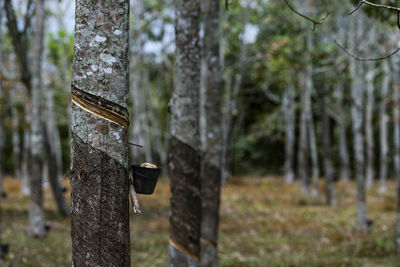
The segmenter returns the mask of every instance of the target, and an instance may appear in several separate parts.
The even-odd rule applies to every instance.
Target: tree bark
[[[201,266],[206,267],[219,267],[218,254],[218,236],[219,214],[221,183],[222,129],[222,97],[223,89],[222,71],[220,57],[220,26],[219,22],[220,2],[212,0],[207,0],[202,2],[204,33],[202,50],[202,85],[205,95],[203,106],[204,107],[205,129],[202,133],[204,136],[204,152],[202,162],[201,178],[202,182],[202,205],[201,246]]]
[[[295,179],[294,163],[295,159],[295,131],[296,115],[294,105],[295,97],[294,82],[292,79],[289,85],[288,84],[288,89],[284,92],[283,101],[283,110],[285,121],[285,182],[290,185]]]
[[[44,227],[43,193],[42,182],[42,166],[43,162],[42,147],[41,120],[40,116],[42,93],[42,71],[43,49],[45,14],[45,0],[36,0],[36,6],[34,31],[34,38],[32,78],[32,104],[31,137],[31,160],[30,191],[30,202],[29,215],[28,234],[32,236],[41,237],[46,234]]]
[[[103,1],[76,1],[74,54],[71,93],[72,97],[71,162],[71,214],[72,266],[130,266],[129,205],[128,149],[127,145],[129,121],[128,111],[129,79],[128,75],[129,55],[129,0],[116,1],[107,0]]]
[[[365,121],[366,143],[367,154],[366,177],[366,184],[368,188],[372,187],[373,183],[374,173],[374,144],[373,127],[372,123],[373,119],[374,95],[374,78],[375,74],[374,69],[375,65],[370,64],[367,71],[366,78],[367,99],[366,104],[366,117]]]
[[[305,100],[305,108],[307,115],[307,125],[309,138],[310,152],[312,168],[312,194],[315,198],[319,193],[319,176],[320,174],[318,158],[317,145],[315,134],[313,114],[312,111],[312,106],[311,95],[314,87],[312,78],[313,70],[313,66],[311,53],[314,49],[313,44],[313,36],[312,32],[308,32],[306,39],[306,45],[308,53],[308,57],[309,61],[307,64],[305,72],[305,87],[306,92],[305,94],[307,98]],[[303,187],[305,187],[305,192],[309,192],[309,180],[307,183],[303,183]]]
[[[323,87],[321,103],[322,124],[322,144],[323,163],[324,169],[325,187],[325,191],[327,204],[333,206],[337,204],[334,184],[333,182],[334,168],[331,156],[332,151],[331,132],[331,124],[330,119],[326,110],[326,106],[328,105],[328,98],[327,93]]]
[[[3,161],[4,152],[5,136],[3,122],[5,98],[4,99],[3,84],[3,72],[2,67],[0,69],[0,199],[2,198],[3,188],[3,165],[4,159]],[[0,66],[2,66],[3,66],[3,41],[2,20],[2,15],[0,10]],[[1,11],[3,7],[3,6],[2,2],[1,4],[0,2]],[[0,236],[0,246],[1,244],[1,235]],[[1,213],[0,215],[0,224],[1,222]],[[0,233],[1,234],[1,230]]]
[[[379,123],[380,146],[380,191],[384,193],[387,189],[386,181],[388,172],[388,160],[389,156],[388,139],[388,125],[389,117],[387,113],[387,103],[389,99],[388,96],[389,92],[390,74],[389,62],[385,61],[383,63],[383,80],[382,84],[380,104],[379,111],[380,125]]]
[[[175,5],[176,62],[175,83],[175,89],[171,101],[171,136],[169,160],[169,176],[171,180],[171,190],[170,243],[169,248],[170,266],[199,266],[200,252],[201,222],[201,207],[200,150],[199,109],[200,69],[201,58],[199,40],[200,12],[200,0],[176,0]]]
[[[398,72],[399,74],[398,60],[392,60],[392,69],[393,89],[392,96],[394,104],[393,105],[393,110],[394,132],[394,167],[395,171],[396,191],[397,197],[396,214],[395,237],[395,247],[397,254],[400,254],[400,87],[399,80]],[[388,66],[384,66],[385,73],[388,69],[389,71]]]
[[[355,172],[357,187],[357,219],[356,224],[357,232],[367,233],[366,210],[365,174],[363,132],[363,99],[364,95],[363,90],[362,78],[361,71],[362,65],[353,59],[350,59],[350,73],[352,81],[351,82],[351,94],[352,104],[351,109],[353,140],[353,148],[355,164]],[[350,47],[355,47],[354,33],[361,30],[361,23],[362,25],[361,17],[358,17],[358,23],[351,25],[353,30],[349,31],[350,35]]]
[[[339,133],[339,148],[340,170],[340,180],[344,182],[349,182],[350,178],[350,161],[347,141],[346,126],[345,112],[342,113],[338,121]],[[344,85],[340,80],[337,87],[337,105],[340,110],[344,111],[343,96],[343,87]]]
[[[298,175],[301,181],[302,185],[302,189],[303,193],[308,193],[309,191],[308,163],[308,146],[309,142],[308,133],[307,123],[308,119],[307,107],[307,103],[309,96],[308,97],[309,92],[306,88],[304,93],[302,97],[302,108],[300,118],[300,134],[298,144],[299,142],[298,155]]]

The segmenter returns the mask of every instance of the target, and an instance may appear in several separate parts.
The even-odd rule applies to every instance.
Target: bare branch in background
[[[359,61],[378,61],[388,59],[400,51],[400,47],[396,49],[390,53],[384,56],[379,57],[375,58],[363,58],[356,55],[352,53],[344,47],[337,42],[338,41],[334,40],[334,43],[342,50],[347,54],[351,56],[353,58]]]
[[[354,10],[349,13],[349,15],[351,15],[359,9],[364,4],[374,7],[379,8],[383,8],[392,10],[397,11],[397,25],[400,30],[400,7],[396,7],[387,5],[378,4],[374,3],[364,0],[360,0],[359,4],[358,4]]]
[[[287,0],[285,0],[286,5],[288,6],[291,11],[307,20],[308,20],[313,23],[313,26],[312,31],[315,31],[316,26],[324,23],[326,19],[329,15],[329,13],[326,14],[323,18],[318,21],[303,14],[298,11],[292,6],[290,4]]]

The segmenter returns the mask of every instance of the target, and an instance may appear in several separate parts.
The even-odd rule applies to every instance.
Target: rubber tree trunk
[[[340,180],[344,182],[349,182],[350,178],[350,162],[349,155],[347,138],[346,129],[346,123],[345,112],[342,113],[338,121],[339,133],[339,150],[340,172]],[[344,111],[343,96],[343,89],[344,85],[340,80],[336,89],[337,95],[337,105],[340,110]]]
[[[387,189],[387,185],[386,181],[388,173],[388,160],[389,156],[388,139],[388,125],[389,117],[387,113],[387,104],[389,100],[389,96],[390,70],[389,62],[385,61],[383,63],[383,78],[381,92],[381,96],[379,110],[379,116],[380,120],[379,125],[380,147],[380,191],[384,193]]]
[[[322,151],[323,157],[322,157],[324,169],[325,186],[325,190],[326,200],[327,204],[333,206],[337,204],[334,183],[333,179],[334,173],[334,169],[333,162],[331,156],[332,151],[331,130],[331,121],[326,110],[328,103],[328,96],[326,91],[322,92],[321,101],[322,128]]]
[[[127,144],[129,123],[128,108],[129,22],[129,0],[116,1],[105,0],[103,1],[76,1],[74,53],[72,83],[71,87],[72,103],[71,108],[72,112],[71,131],[72,140],[71,151],[71,224],[72,246],[72,266],[130,266],[129,203],[128,150]]]
[[[288,184],[292,183],[295,179],[294,163],[295,159],[295,132],[296,114],[294,106],[295,104],[295,90],[294,81],[291,81],[287,89],[284,93],[282,106],[285,120],[285,182]]]
[[[200,74],[201,54],[199,42],[200,6],[200,0],[176,0],[175,5],[176,62],[175,87],[171,102],[171,135],[169,161],[169,175],[171,182],[171,196],[170,237],[169,250],[170,266],[199,266],[200,253],[201,221],[201,213],[202,209],[201,202],[200,155],[199,106]]]
[[[220,1],[206,0],[202,2],[204,33],[202,50],[202,86],[204,89],[205,96],[203,105],[204,109],[205,126],[204,137],[204,152],[202,162],[201,178],[202,182],[202,214],[201,237],[201,266],[206,267],[215,267],[219,266],[218,255],[218,234],[221,180],[222,133],[222,97],[223,89],[222,71],[220,57],[220,26],[219,22],[220,6]]]
[[[399,73],[398,60],[393,60],[392,63],[393,93],[392,97],[394,102],[393,107],[394,134],[394,163],[396,186],[397,202],[396,213],[395,240],[395,247],[397,254],[400,254],[400,94]]]
[[[29,213],[28,234],[37,237],[43,237],[46,233],[44,226],[43,193],[42,182],[42,171],[43,157],[42,152],[43,148],[42,144],[41,121],[41,117],[42,81],[43,42],[44,36],[45,10],[45,0],[36,0],[36,10],[35,15],[33,52],[32,85],[31,138],[31,162],[30,187],[30,202]]]
[[[366,85],[367,93],[366,110],[365,125],[367,158],[366,165],[366,184],[368,188],[372,187],[373,183],[374,175],[374,148],[373,123],[373,119],[374,97],[374,84],[375,70],[374,72],[375,65],[369,64],[366,76]]]
[[[364,97],[361,71],[362,65],[354,59],[349,59],[350,61],[351,89],[351,96],[352,104],[351,109],[353,140],[353,149],[355,164],[355,172],[357,187],[357,214],[356,227],[358,232],[367,232],[366,213],[366,200],[365,179],[364,146],[363,139],[364,141],[363,132],[363,99]],[[358,27],[363,22],[358,18],[358,23],[350,26],[356,31],[348,31],[353,33],[362,30]],[[350,47],[355,47],[355,37],[350,33]]]
[[[308,115],[306,108],[307,104],[307,98],[309,98],[308,94],[309,94],[308,90],[306,89],[302,97],[302,108],[300,118],[300,128],[298,155],[298,175],[301,181],[302,185],[302,189],[303,193],[308,193],[309,191],[308,163],[308,156],[309,158],[308,150],[308,146],[309,142],[307,125]]]
[[[306,43],[308,54],[309,62],[307,63],[305,75],[305,88],[306,92],[305,94],[307,98],[305,100],[305,108],[307,116],[307,124],[309,139],[310,151],[312,170],[312,194],[315,198],[319,193],[319,176],[320,174],[318,158],[317,145],[315,134],[313,114],[312,111],[312,106],[311,95],[314,87],[312,78],[313,70],[312,58],[311,53],[313,50],[313,36],[312,32],[308,31],[306,38]],[[303,187],[309,187],[309,181],[307,184],[303,184]],[[308,188],[304,191],[308,192],[309,190]]]

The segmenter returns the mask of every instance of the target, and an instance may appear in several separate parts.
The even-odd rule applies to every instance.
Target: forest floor
[[[378,188],[373,188],[368,191],[368,217],[374,221],[369,234],[364,236],[356,235],[354,231],[355,215],[355,183],[346,184],[336,183],[339,205],[335,207],[325,206],[323,192],[318,199],[303,196],[298,185],[285,185],[281,177],[237,177],[230,180],[222,193],[222,199],[220,233],[220,260],[222,266],[259,266],[263,267],[274,266],[400,266],[400,258],[395,256],[393,237],[394,233],[396,199],[394,188],[394,183],[390,183],[388,193],[380,194]],[[10,251],[1,266],[71,266],[70,220],[61,218],[57,213],[49,189],[45,193],[46,221],[52,227],[47,237],[42,240],[27,238],[25,233],[28,209],[28,198],[20,195],[20,180],[8,178],[4,182],[7,198],[1,203],[3,240],[10,245]],[[143,215],[131,219],[131,232],[132,266],[145,267],[168,266],[169,183],[164,179],[159,184],[153,196],[140,196]]]

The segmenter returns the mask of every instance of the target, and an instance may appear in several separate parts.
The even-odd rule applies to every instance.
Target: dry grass
[[[390,183],[388,193],[382,194],[375,188],[368,191],[368,217],[375,221],[368,236],[358,236],[354,234],[355,210],[355,197],[354,184],[336,184],[339,203],[336,207],[325,206],[323,191],[317,199],[302,195],[297,185],[285,185],[280,177],[236,177],[223,189],[221,210],[220,255],[222,266],[375,266],[400,266],[400,257],[395,255],[393,243],[393,231],[395,220],[396,198],[394,192],[394,184]],[[55,206],[50,192],[46,190],[45,203],[47,222],[53,227],[48,236],[42,240],[27,238],[25,232],[27,218],[28,198],[20,196],[20,181],[8,177],[5,181],[5,190],[9,196],[1,203],[3,219],[3,239],[11,245],[11,250],[2,266],[70,266],[71,250],[70,233],[70,220],[61,219],[55,211]],[[131,222],[132,266],[147,267],[168,266],[168,250],[169,184],[163,180],[158,186],[154,195],[140,197],[143,212],[143,216],[133,218]]]

